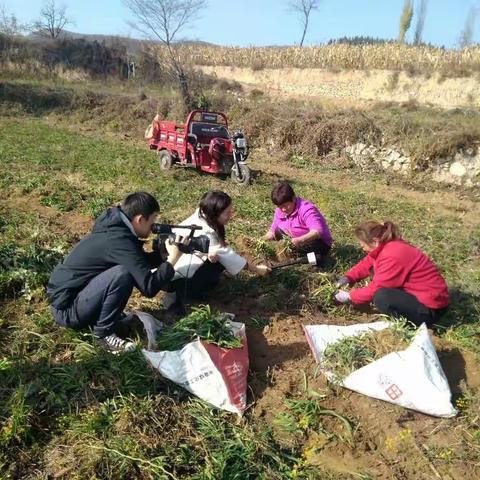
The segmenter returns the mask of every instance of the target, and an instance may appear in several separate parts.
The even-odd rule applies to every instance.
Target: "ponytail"
[[[379,239],[380,243],[385,243],[390,241],[393,240],[401,239],[401,236],[400,231],[397,225],[392,222],[387,220],[383,224],[385,230],[383,234]]]
[[[380,243],[386,243],[392,240],[402,239],[398,226],[392,222],[388,220],[382,223],[374,221],[368,221],[361,224],[355,228],[354,233],[358,239],[370,245],[376,240]]]

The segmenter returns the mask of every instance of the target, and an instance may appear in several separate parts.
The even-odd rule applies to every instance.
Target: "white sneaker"
[[[119,337],[114,333],[102,338],[98,339],[98,341],[102,347],[109,351],[113,353],[130,352],[134,351],[136,347],[135,343],[127,341]]]
[[[161,301],[162,307],[166,310],[172,306],[177,300],[177,297],[176,292],[166,292],[163,296]]]

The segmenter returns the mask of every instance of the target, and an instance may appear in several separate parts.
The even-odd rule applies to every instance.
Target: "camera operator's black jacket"
[[[118,206],[107,210],[97,219],[91,232],[77,244],[63,262],[56,266],[50,278],[47,288],[47,295],[50,304],[61,311],[70,306],[79,292],[96,276],[110,268],[122,264],[131,274],[137,287],[144,296],[153,297],[174,277],[174,269],[168,262],[161,263],[160,255],[156,252],[147,253],[143,249],[143,242],[138,239],[123,220]],[[158,266],[154,273],[150,270]]]

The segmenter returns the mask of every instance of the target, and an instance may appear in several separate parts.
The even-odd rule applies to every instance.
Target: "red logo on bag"
[[[385,391],[389,397],[393,400],[397,400],[399,397],[403,395],[403,393],[399,388],[397,385],[394,384],[385,390]]]
[[[248,350],[246,337],[242,337],[243,346],[241,348],[223,349],[216,346],[202,341],[202,344],[206,350],[215,366],[222,376],[229,394],[230,399],[233,405],[241,411],[245,410],[246,404],[247,378],[249,365]]]

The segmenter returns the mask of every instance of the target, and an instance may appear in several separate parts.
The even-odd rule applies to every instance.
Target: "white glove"
[[[336,287],[339,288],[343,287],[344,286],[349,284],[350,282],[350,281],[347,276],[342,276],[342,277],[338,279],[338,280],[335,284]]]
[[[348,291],[343,290],[339,290],[335,295],[335,299],[340,303],[344,304],[350,302],[350,295]]]

